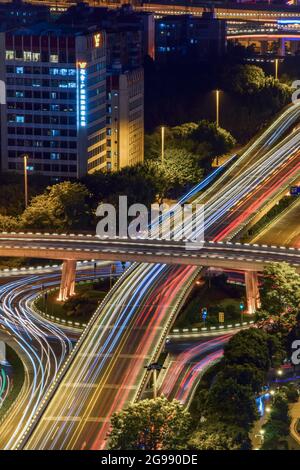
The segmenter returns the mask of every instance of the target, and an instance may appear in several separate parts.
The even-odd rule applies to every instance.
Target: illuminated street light
[[[277,375],[280,376],[284,373],[283,372],[280,368],[278,371],[277,369]]]
[[[25,208],[27,208],[28,204],[28,167],[28,155],[26,154],[23,155],[24,167],[24,190],[25,204]]]
[[[220,119],[219,120],[220,108],[220,90],[217,89],[215,93],[216,93],[216,124],[217,128],[219,127],[219,123]]]
[[[278,80],[278,74],[279,64],[279,60],[277,57],[275,60],[275,80]]]
[[[164,163],[164,152],[165,148],[164,150],[165,142],[165,127],[163,126],[161,126],[161,161],[163,165]]]

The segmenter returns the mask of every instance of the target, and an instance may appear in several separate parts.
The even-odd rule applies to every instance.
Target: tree
[[[5,231],[9,232],[11,231],[15,231],[21,228],[20,225],[20,223],[17,217],[6,216],[4,215],[0,215],[0,231]]]
[[[224,379],[220,373],[216,379],[209,392],[207,403],[207,414],[213,416],[219,421],[230,424],[236,423],[236,425],[249,431],[254,421],[258,418],[258,414],[253,392],[250,385],[240,385],[235,379],[231,378]]]
[[[229,152],[234,146],[236,142],[233,136],[226,130],[216,126],[216,124],[207,120],[203,120],[196,123],[190,122],[172,127],[165,127],[165,159],[167,159],[167,152],[186,152],[186,155],[182,154],[181,159],[187,158],[193,160],[196,169],[210,167],[212,160],[216,157]],[[156,129],[154,133],[148,136],[145,140],[145,155],[147,160],[161,160],[161,129]]]
[[[277,392],[273,399],[272,408],[269,419],[263,427],[264,431],[265,431],[264,440],[262,447],[263,450],[276,450],[284,448],[287,448],[286,440],[289,434],[290,428],[291,419],[289,415],[289,411],[288,402],[287,398],[284,392],[280,391],[281,392]]]
[[[64,182],[47,188],[44,193],[33,198],[30,204],[25,210],[20,219],[22,224],[25,228],[46,229],[51,229],[60,231],[75,228],[83,229],[89,226],[91,219],[91,215],[88,203],[89,193],[86,187],[79,183]]]
[[[257,393],[261,391],[261,388],[264,383],[266,375],[264,371],[260,370],[252,364],[235,364],[225,366],[220,373],[221,378],[225,380],[229,378],[233,378],[240,385],[250,385],[253,393]]]
[[[183,186],[189,183],[191,184],[199,182],[203,176],[203,171],[198,164],[196,157],[191,153],[183,149],[171,148],[165,151],[164,161],[162,165],[162,169],[164,174],[165,179],[169,184],[171,186],[177,186],[175,185]]]
[[[207,143],[210,148],[210,155],[208,156],[215,157],[227,153],[233,148],[236,143],[236,141],[232,135],[226,130],[217,126],[216,123],[207,121],[208,120],[201,120],[195,128],[191,130],[190,137],[196,144],[196,148],[195,151],[197,151],[197,146],[202,143]]]
[[[271,359],[268,346],[268,335],[263,331],[256,328],[249,328],[249,329],[241,331],[232,337],[229,342],[225,345],[224,352],[224,363],[232,365],[235,364],[251,364],[263,371],[268,371],[271,364]]]
[[[88,189],[91,194],[93,209],[95,210],[100,202],[105,202],[113,204],[117,209],[118,205],[118,199],[120,195],[127,195],[128,205],[130,205],[137,202],[149,206],[154,202],[158,189],[157,172],[150,164],[140,164],[133,167],[126,167],[119,171],[115,172],[99,172],[83,177],[81,181]]]
[[[266,76],[262,68],[258,67],[254,65],[238,65],[234,67],[231,67],[229,71],[225,75],[224,79],[226,88],[234,93],[241,94],[253,94],[259,91],[265,86],[266,82]]]
[[[262,309],[264,309],[274,314],[281,314],[285,312],[299,310],[300,302],[300,275],[296,272],[295,268],[284,262],[282,263],[274,263],[265,268],[263,275],[263,282],[261,292]]]
[[[111,421],[112,429],[109,438],[109,448],[115,450],[164,450],[185,448],[187,442],[190,425],[190,415],[178,401],[174,400],[170,402],[164,397],[144,400],[132,404],[126,409],[114,414]]]
[[[188,443],[188,448],[199,450],[251,450],[251,443],[247,431],[237,426],[229,426],[217,421],[209,424],[205,423],[200,428],[193,433]]]

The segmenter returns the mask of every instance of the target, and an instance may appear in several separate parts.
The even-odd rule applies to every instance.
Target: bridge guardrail
[[[205,327],[193,328],[178,328],[172,329],[168,337],[177,337],[184,336],[193,335],[214,331],[225,330],[244,327],[254,324],[254,320],[250,320],[252,321],[248,321],[236,323],[232,323],[225,325],[209,326]]]

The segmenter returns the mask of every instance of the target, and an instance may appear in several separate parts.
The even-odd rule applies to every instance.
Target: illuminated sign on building
[[[87,122],[86,119],[86,106],[87,102],[86,97],[86,69],[87,63],[85,62],[78,62],[78,73],[79,99],[79,103],[78,107],[79,111],[78,116],[79,114],[79,123],[80,127],[85,127]]]
[[[98,33],[94,35],[94,45],[96,48],[100,47],[101,43],[101,33]]]

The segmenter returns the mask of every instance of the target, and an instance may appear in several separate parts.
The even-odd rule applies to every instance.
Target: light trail
[[[4,334],[8,334],[22,360],[25,370],[25,379],[23,388],[8,413],[0,422],[0,448],[9,448],[12,442],[21,437],[24,430],[30,423],[40,403],[59,371],[66,358],[72,349],[74,341],[78,339],[79,332],[68,326],[57,326],[43,317],[39,317],[31,308],[31,302],[41,290],[41,286],[47,289],[60,284],[60,273],[46,273],[42,276],[31,276],[11,282],[0,286],[0,303],[1,307],[0,326]],[[95,271],[89,266],[90,272],[86,272],[86,266],[82,266],[82,271],[78,272],[77,280],[93,279],[95,277],[110,277],[110,268],[106,266]],[[116,275],[122,273],[120,262],[116,271]]]
[[[41,406],[36,416],[37,423],[28,430],[18,445],[28,449],[100,449],[104,447],[107,433],[112,412],[118,411],[128,403],[139,398],[146,381],[144,366],[157,357],[166,335],[178,310],[192,286],[193,282],[199,271],[193,267],[140,264],[134,264],[108,295],[92,319],[73,352],[58,375],[57,381],[45,398],[45,407]],[[220,179],[198,199],[209,204],[211,217],[206,224],[207,234],[211,233],[221,220],[226,224],[226,218],[233,206],[260,185],[262,188],[267,177],[288,162],[299,149],[299,137],[295,135],[286,137],[283,144],[269,152],[264,150],[278,140],[279,132],[285,132],[285,122],[291,118],[298,119],[300,107],[294,106],[284,112],[284,119],[279,118],[269,131],[265,132],[229,169]]]
[[[229,341],[233,333],[222,335],[206,341],[188,343],[185,350],[179,354],[175,356],[171,352],[171,360],[164,374],[164,379],[161,387],[159,393],[171,399],[175,398],[183,403],[189,403],[191,399],[196,386],[203,375],[208,368],[222,358],[224,345]]]

